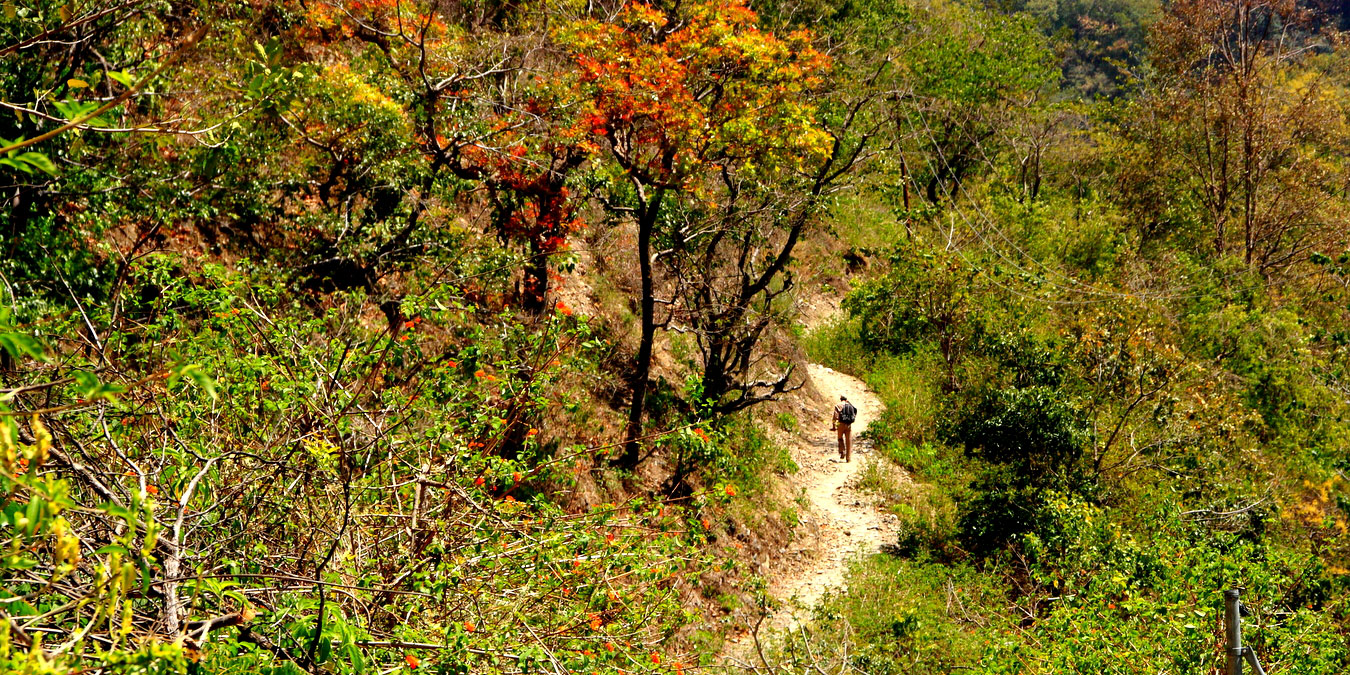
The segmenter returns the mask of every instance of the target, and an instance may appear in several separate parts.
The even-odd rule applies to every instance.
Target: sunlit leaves
[[[192,383],[209,397],[214,400],[217,396],[215,382],[204,370],[199,364],[180,364],[170,369],[168,374],[167,383],[170,388],[181,382],[187,381]]]
[[[615,22],[582,21],[558,31],[558,37],[573,54],[593,107],[592,128],[605,137],[625,168],[651,183],[682,188],[710,162],[721,162],[748,173],[799,170],[822,157],[832,140],[814,121],[814,107],[803,94],[819,86],[829,61],[810,44],[809,35],[793,33],[784,39],[755,27],[755,14],[742,4],[696,3],[665,11],[654,6],[631,2]]]
[[[0,332],[0,347],[14,358],[29,358],[40,361],[46,361],[51,360],[41,342],[33,336],[17,332]]]
[[[36,171],[41,171],[53,176],[57,175],[57,170],[53,162],[43,153],[32,151],[11,150],[4,155],[0,157],[0,166],[32,175]],[[12,141],[0,138],[0,147],[9,147],[25,140],[21,138]]]

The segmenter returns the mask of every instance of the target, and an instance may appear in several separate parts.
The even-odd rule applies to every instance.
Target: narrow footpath
[[[762,623],[758,633],[762,639],[772,632],[791,630],[810,619],[811,611],[827,591],[844,587],[848,563],[858,556],[877,553],[893,536],[892,520],[873,505],[873,500],[859,490],[856,483],[872,454],[871,444],[858,438],[885,408],[879,399],[861,380],[818,364],[809,364],[809,373],[820,399],[812,402],[819,410],[831,411],[842,394],[858,408],[858,418],[854,424],[854,445],[852,461],[845,464],[838,459],[836,437],[827,422],[806,425],[791,450],[800,470],[789,479],[794,490],[803,494],[810,508],[801,514],[802,535],[773,558],[766,571],[770,593],[780,607]],[[725,653],[735,659],[753,647],[753,637],[747,633],[731,640]]]

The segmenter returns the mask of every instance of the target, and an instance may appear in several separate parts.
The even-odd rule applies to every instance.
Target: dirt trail
[[[893,534],[891,520],[873,505],[873,500],[857,489],[857,479],[871,456],[871,444],[857,438],[883,410],[882,402],[858,379],[817,364],[809,364],[809,374],[821,398],[808,403],[824,411],[830,411],[843,394],[858,408],[858,418],[854,425],[854,449],[851,463],[839,462],[835,435],[827,422],[806,423],[791,451],[801,470],[790,479],[794,491],[802,490],[810,508],[800,513],[803,535],[774,557],[765,572],[771,596],[778,600],[781,607],[762,624],[759,635],[790,629],[809,619],[812,610],[827,590],[843,587],[848,562],[856,556],[877,553]],[[730,641],[728,654],[742,653],[753,643],[750,635],[742,635]]]

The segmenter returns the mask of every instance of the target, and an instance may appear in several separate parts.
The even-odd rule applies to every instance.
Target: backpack
[[[856,420],[857,410],[850,402],[845,401],[839,411],[838,422],[845,424],[851,424]]]

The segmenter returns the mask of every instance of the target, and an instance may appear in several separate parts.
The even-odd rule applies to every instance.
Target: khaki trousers
[[[836,423],[837,433],[838,449],[840,458],[847,462],[851,461],[851,424],[841,423]]]

